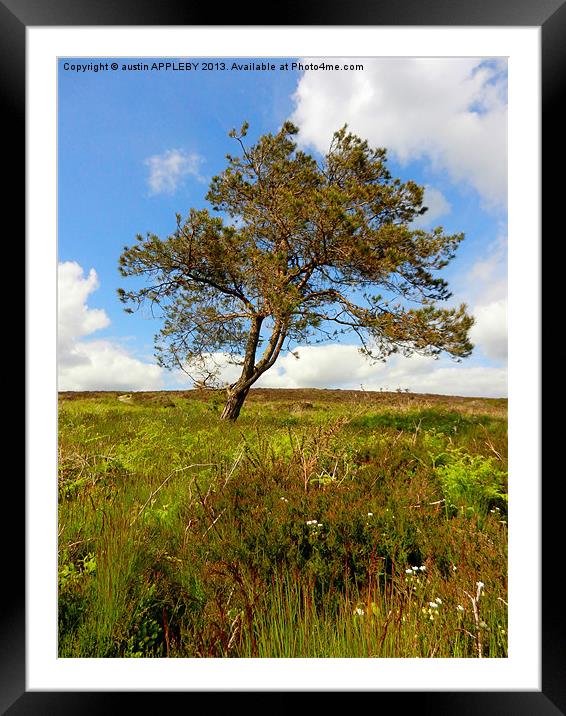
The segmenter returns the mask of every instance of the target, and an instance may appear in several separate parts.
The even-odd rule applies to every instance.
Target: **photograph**
[[[0,648],[0,712],[12,716],[114,712],[138,697],[144,702],[211,693],[369,692],[384,705],[447,714],[566,715],[564,632],[559,603],[561,501],[542,468],[542,248],[562,208],[562,166],[566,0],[499,0],[487,4],[407,0],[279,7],[275,26],[252,9],[166,2],[0,0],[0,90],[9,169],[3,202],[19,220],[25,279],[25,479],[5,479],[4,501],[20,519],[6,521],[5,591]]]
[[[508,511],[515,509],[508,485],[508,60],[505,55],[380,57],[376,56],[57,56],[57,655],[59,659],[508,659],[510,638],[508,623]]]

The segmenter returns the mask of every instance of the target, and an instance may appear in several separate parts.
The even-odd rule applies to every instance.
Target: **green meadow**
[[[59,394],[58,647],[59,657],[449,657],[490,658],[507,656],[507,400],[356,391],[252,389],[237,422],[221,421],[222,393],[199,391],[119,394],[113,391]]]

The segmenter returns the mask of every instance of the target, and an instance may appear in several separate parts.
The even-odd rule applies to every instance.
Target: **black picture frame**
[[[563,117],[558,109],[566,76],[566,0],[477,0],[473,2],[436,0],[398,0],[391,2],[360,0],[303,3],[299,6],[278,6],[276,22],[268,22],[263,4],[257,3],[220,8],[170,0],[57,0],[0,0],[0,91],[4,137],[13,154],[11,169],[12,180],[5,187],[5,204],[19,220],[11,241],[20,234],[25,208],[25,170],[26,28],[32,26],[140,25],[237,26],[261,25],[412,26],[532,26],[541,27],[542,55],[542,108],[543,230],[558,225],[557,214],[563,207],[561,183],[554,180],[563,166]],[[542,535],[542,688],[540,692],[495,691],[379,693],[379,708],[383,708],[389,698],[421,713],[488,714],[566,714],[566,639],[556,570],[561,560],[560,541],[552,526],[561,524],[560,501],[552,498],[549,490],[543,490]],[[18,521],[3,519],[5,548],[3,556],[4,606],[0,614],[0,711],[16,716],[22,714],[90,714],[132,708],[130,692],[27,692],[25,676],[25,518],[25,480],[14,477],[4,482],[4,501]],[[154,693],[140,693],[147,707],[162,705],[167,692]],[[30,410],[30,395],[26,392],[26,410]],[[534,578],[527,566],[525,578]],[[214,22],[221,11],[222,23]]]

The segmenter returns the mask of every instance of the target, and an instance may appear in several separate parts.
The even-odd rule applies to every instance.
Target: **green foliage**
[[[478,426],[485,426],[498,421],[488,416],[476,415],[464,415],[456,411],[425,409],[426,410],[388,411],[363,416],[357,421],[359,425],[369,429],[388,428],[393,428],[397,430],[412,431],[419,429],[425,431],[433,430],[446,435],[452,435],[458,432],[467,431]]]
[[[507,493],[507,472],[501,469],[494,458],[467,454],[459,450],[452,450],[449,455],[449,460],[446,464],[440,465],[435,469],[439,475],[448,510],[459,511],[467,515],[475,514],[486,515],[491,510],[497,509],[506,511],[508,498]]]
[[[59,609],[58,629],[59,633],[59,639],[64,642],[65,636],[77,629],[88,606],[88,592],[90,585],[89,577],[96,572],[97,565],[94,553],[88,552],[74,562],[69,560],[69,555],[66,550],[60,555],[58,577]]]
[[[159,616],[156,612],[157,603],[156,596],[156,585],[151,583],[140,596],[134,607],[130,621],[130,635],[127,639],[123,656],[136,658],[161,655],[159,648],[162,629],[158,621]]]
[[[78,566],[71,562],[63,563],[59,571],[59,584],[62,591],[80,583],[84,577],[94,573],[96,570],[96,559],[94,554],[90,552],[78,560]]]

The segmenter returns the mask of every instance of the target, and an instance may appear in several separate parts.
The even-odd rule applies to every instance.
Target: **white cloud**
[[[104,310],[90,308],[87,304],[88,296],[100,286],[94,268],[85,276],[82,267],[76,262],[59,263],[58,273],[58,390],[154,390],[162,387],[162,370],[157,366],[143,362],[129,355],[124,348],[109,340],[85,341],[80,339],[110,325],[110,320]]]
[[[152,195],[164,193],[173,194],[177,189],[185,176],[190,175],[202,180],[199,171],[200,164],[203,160],[201,156],[195,153],[188,153],[182,150],[170,149],[159,155],[154,155],[146,159],[144,163],[149,169],[148,183]]]
[[[502,232],[488,247],[484,255],[477,259],[465,276],[462,291],[463,298],[472,306],[471,311],[475,318],[475,323],[470,332],[470,338],[476,347],[476,351],[481,352],[487,358],[506,361],[508,353],[507,322],[507,238]]]
[[[91,309],[86,304],[86,300],[89,294],[96,290],[99,286],[98,278],[94,269],[90,270],[88,276],[84,277],[83,270],[77,262],[65,262],[59,264],[58,281],[59,340],[69,340],[79,336],[86,335],[109,325],[111,321],[102,309]]]
[[[95,270],[91,269],[85,278],[83,270],[77,262],[65,262],[59,264],[58,273],[58,356],[60,364],[69,365],[76,365],[85,362],[85,357],[75,351],[76,339],[106,327],[110,324],[110,320],[103,310],[90,308],[85,304],[89,294],[96,290],[100,286]]]
[[[428,185],[424,187],[423,206],[429,208],[427,212],[413,221],[411,225],[415,228],[421,228],[430,227],[439,218],[451,212],[451,206],[442,193],[435,188]]]
[[[506,80],[501,71],[505,65],[501,62],[486,64],[479,59],[459,58],[389,58],[364,61],[365,71],[346,73],[305,72],[299,81],[295,97],[296,107],[291,119],[302,129],[298,140],[323,152],[327,151],[332,133],[347,122],[351,131],[367,139],[372,145],[386,147],[402,162],[425,157],[434,169],[447,171],[454,181],[474,186],[487,206],[505,206],[507,189],[507,119]]]
[[[361,385],[368,390],[385,390],[408,389],[412,392],[422,392],[452,395],[495,397],[506,395],[506,370],[487,367],[468,367],[463,364],[456,364],[448,359],[436,359],[415,355],[410,357],[392,356],[384,363],[373,364],[360,354],[355,345],[330,344],[322,346],[307,346],[298,348],[299,360],[289,353],[281,357],[275,367],[263,376],[257,386],[270,387],[336,387],[344,389],[359,389]]]
[[[476,321],[470,332],[470,337],[473,343],[480,348],[487,358],[506,360],[508,352],[507,327],[507,299],[501,299],[485,304],[476,306],[473,311]]]
[[[214,383],[225,385],[235,382],[241,374],[241,366],[229,361],[227,355],[222,352],[215,352],[213,353],[204,353],[202,357],[203,360],[191,365],[186,363],[184,365],[184,370],[174,370],[171,374],[172,382],[180,386],[185,386],[192,380],[199,382],[205,377],[209,380],[208,384],[212,385],[211,380],[214,376]]]
[[[473,297],[474,302],[482,305],[490,302],[497,301],[507,296],[507,236],[501,232],[496,239],[487,245],[484,255],[477,259],[466,276],[468,291]]]
[[[140,390],[160,390],[163,386],[162,371],[158,366],[145,363],[131,356],[120,346],[110,341],[92,341],[88,342],[79,342],[74,345],[74,355],[80,358],[80,362],[71,365],[59,362],[59,390],[117,390],[121,391]]]
[[[502,368],[457,364],[447,358],[437,360],[417,355],[406,358],[402,356],[392,356],[384,363],[373,364],[360,354],[356,346],[336,343],[316,346],[300,346],[296,349],[299,359],[290,353],[283,354],[274,366],[259,379],[254,387],[289,388],[316,387],[323,388],[360,389],[394,391],[399,388],[413,392],[482,397],[501,397],[507,395],[507,371]],[[220,354],[215,354],[216,363],[224,366],[220,378],[226,383],[236,380],[240,372],[235,366],[227,365]],[[177,376],[180,384],[186,383],[187,377],[180,372]]]

